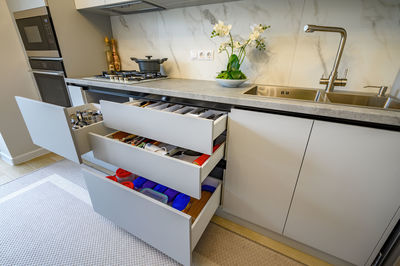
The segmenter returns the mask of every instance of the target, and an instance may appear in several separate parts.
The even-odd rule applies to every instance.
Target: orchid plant
[[[218,74],[217,78],[222,79],[247,79],[246,75],[240,71],[240,67],[242,64],[246,56],[246,47],[252,46],[261,51],[266,49],[265,40],[261,35],[267,29],[271,27],[260,24],[255,24],[250,27],[252,32],[249,34],[249,38],[241,42],[234,40],[232,36],[231,31],[232,25],[225,25],[223,21],[218,21],[218,23],[214,25],[213,30],[211,34],[211,38],[218,37],[228,39],[219,46],[218,52],[221,53],[225,51],[228,57],[228,62],[226,70],[222,71]]]

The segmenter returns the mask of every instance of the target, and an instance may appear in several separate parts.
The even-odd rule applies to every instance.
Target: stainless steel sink
[[[269,97],[287,98],[292,99],[306,100],[310,101],[314,101],[318,100],[319,90],[307,89],[296,88],[278,87],[269,87],[259,86],[255,86],[243,93],[245,94],[262,96]]]
[[[334,103],[350,105],[358,105],[363,106],[383,108],[384,107],[387,100],[387,97],[379,97],[375,95],[367,95],[347,93],[343,93],[329,92],[330,93],[325,93],[321,98],[320,100],[324,102],[330,103]]]
[[[395,109],[400,110],[400,102],[397,98],[382,96],[366,94],[347,92],[329,92],[322,95],[319,100],[320,102],[340,104],[349,105],[354,105],[368,107],[387,109]]]
[[[255,95],[265,97],[270,97],[292,99],[311,101],[323,103],[351,105],[374,108],[385,109],[400,110],[400,100],[394,97],[380,96],[375,94],[355,92],[347,92],[343,91],[327,92],[317,89],[309,89],[285,87],[255,86],[244,92],[244,94],[251,95]]]

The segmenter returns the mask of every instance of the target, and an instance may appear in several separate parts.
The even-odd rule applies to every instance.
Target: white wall
[[[0,57],[2,62],[0,65],[0,130],[2,138],[0,147],[3,156],[6,156],[6,159],[20,161],[28,158],[34,154],[31,153],[35,151],[39,148],[33,144],[29,135],[22,117],[20,113],[14,97],[16,95],[35,99],[39,98],[32,75],[28,71],[29,69],[25,53],[23,51],[23,46],[21,42],[5,0],[0,0],[0,30],[1,42]]]
[[[303,28],[305,24],[312,24],[344,27],[348,33],[348,38],[338,75],[343,75],[344,69],[349,67],[347,90],[363,90],[364,85],[391,85],[400,66],[400,0],[286,0],[247,0],[243,1],[176,9],[157,12],[111,17],[114,37],[119,41],[119,51],[124,69],[138,69],[137,65],[129,60],[130,56],[143,57],[148,54],[158,57],[169,57],[168,61],[163,64],[169,76],[174,77],[212,80],[220,70],[226,67],[226,54],[215,53],[215,61],[191,61],[190,56],[190,49],[218,49],[219,40],[209,38],[212,28],[212,23],[219,19],[233,25],[233,34],[245,37],[249,34],[249,25],[256,23],[264,23],[272,26],[266,35],[267,43],[267,53],[250,52],[243,66],[243,71],[253,82],[264,84],[286,85],[323,88],[318,83],[322,74],[328,75],[330,73],[339,43],[339,35],[332,33],[304,33]]]

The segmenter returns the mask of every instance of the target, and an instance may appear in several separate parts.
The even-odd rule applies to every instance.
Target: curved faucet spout
[[[328,79],[322,77],[319,84],[326,84],[326,92],[330,92],[334,90],[334,86],[345,86],[347,82],[347,79],[337,79],[337,72],[343,52],[347,37],[347,33],[345,29],[340,27],[321,26],[317,25],[307,24],[304,28],[305,33],[311,33],[315,31],[330,32],[335,32],[341,34],[341,38],[339,46],[332,70]]]

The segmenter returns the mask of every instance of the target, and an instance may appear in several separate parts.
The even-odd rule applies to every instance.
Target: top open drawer
[[[105,126],[111,128],[154,139],[174,145],[207,154],[212,154],[213,146],[213,142],[226,128],[227,115],[224,114],[216,119],[216,120],[198,117],[160,110],[153,108],[145,108],[128,104],[123,104],[101,100],[100,102]]]

